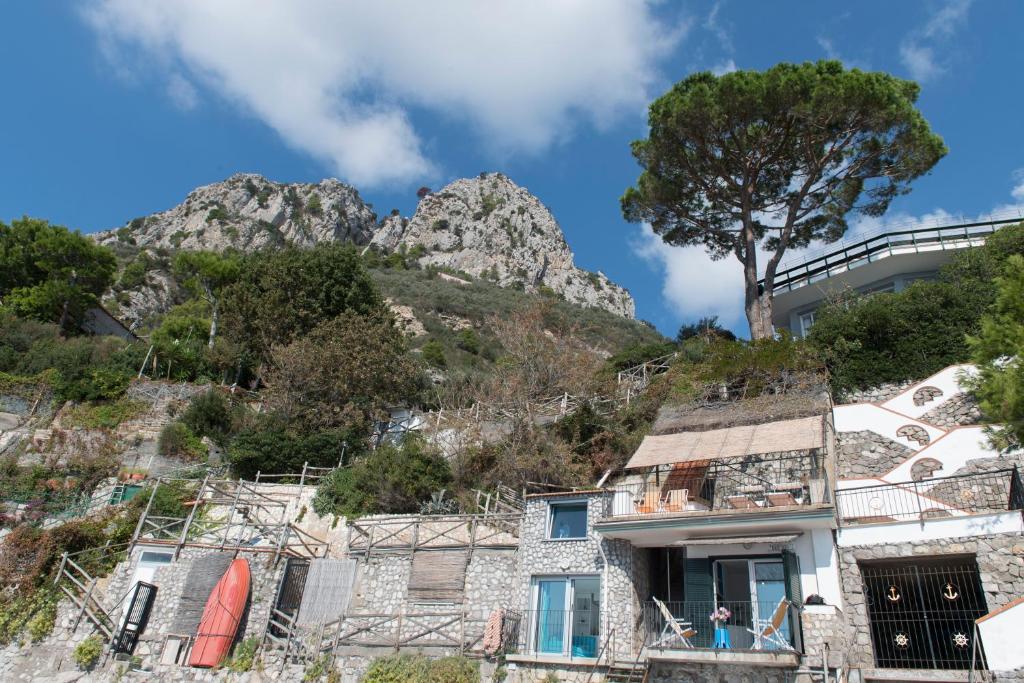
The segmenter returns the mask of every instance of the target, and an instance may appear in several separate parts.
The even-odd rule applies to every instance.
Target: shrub
[[[432,366],[441,368],[447,366],[447,360],[445,355],[443,346],[435,339],[431,339],[424,344],[422,348],[422,356],[425,362]]]
[[[162,456],[191,460],[196,460],[205,455],[206,450],[198,437],[184,424],[180,422],[172,422],[164,427],[161,431],[158,440],[158,451]]]
[[[228,459],[235,475],[248,479],[253,478],[257,472],[278,474],[299,473],[305,461],[311,466],[332,467],[337,465],[344,451],[349,459],[365,440],[366,434],[354,429],[336,429],[317,432],[305,432],[297,433],[289,430],[275,418],[266,418],[240,430],[232,440],[228,449]]]
[[[97,633],[89,636],[76,646],[73,652],[73,657],[75,661],[81,669],[89,670],[93,668],[99,660],[102,654],[103,646],[103,641]]]
[[[260,639],[256,637],[250,637],[237,644],[229,660],[226,664],[227,668],[234,672],[244,672],[249,671],[253,668],[260,643]]]
[[[384,444],[364,457],[356,459],[351,466],[336,469],[321,482],[312,506],[319,515],[337,514],[352,515],[382,513],[409,513],[418,511],[421,503],[429,498],[432,493],[448,485],[452,480],[451,471],[444,456],[418,436],[407,435],[401,445]]]
[[[373,661],[360,683],[477,683],[480,679],[479,668],[477,663],[464,657],[452,656],[431,660],[422,655],[396,654],[377,658]]]
[[[57,613],[57,599],[49,593],[43,592],[42,606],[37,609],[27,624],[26,629],[32,642],[36,643],[41,641],[52,633]]]
[[[207,437],[219,444],[223,445],[227,440],[232,428],[232,421],[231,408],[227,399],[218,391],[211,389],[203,393],[193,397],[185,411],[181,414],[180,421],[197,437]]]
[[[323,212],[320,196],[313,192],[307,199],[306,207],[306,211],[313,216],[320,216]]]
[[[480,341],[475,331],[471,328],[467,328],[460,331],[457,343],[458,348],[475,355],[479,353],[480,349]]]
[[[91,429],[108,429],[113,430],[123,422],[134,418],[145,412],[149,407],[143,402],[125,399],[102,403],[86,403],[77,405],[68,410],[65,417],[71,425]]]

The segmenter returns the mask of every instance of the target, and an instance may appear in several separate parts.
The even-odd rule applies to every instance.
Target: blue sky
[[[497,169],[528,188],[554,211],[582,268],[601,270],[634,293],[638,315],[670,334],[683,322],[711,312],[743,332],[739,263],[710,261],[697,249],[671,249],[621,218],[617,199],[638,174],[627,144],[645,133],[646,104],[674,82],[697,70],[763,69],[778,62],[834,57],[859,68],[888,71],[921,82],[920,108],[951,149],[948,156],[880,221],[857,221],[855,230],[1024,208],[1024,127],[1019,123],[1024,106],[1024,56],[1015,30],[1024,25],[1024,3],[1007,0],[830,3],[818,2],[520,2],[348,3],[308,0],[291,2],[99,0],[83,2],[5,2],[0,7],[0,79],[5,97],[0,116],[0,221],[28,213],[87,232],[119,225],[132,218],[180,203],[190,189],[244,170],[282,181],[315,181],[330,175],[354,183],[382,215],[394,208],[411,215],[420,184],[437,188],[453,179]]]

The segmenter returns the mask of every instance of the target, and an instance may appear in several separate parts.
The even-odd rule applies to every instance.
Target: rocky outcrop
[[[499,173],[454,181],[437,193],[425,195],[411,219],[393,213],[378,223],[376,215],[354,188],[331,178],[316,184],[280,184],[254,174],[237,174],[224,181],[194,189],[179,206],[131,221],[121,228],[96,234],[96,240],[107,245],[125,244],[143,248],[197,249],[249,251],[288,244],[304,247],[327,241],[347,241],[361,246],[370,245],[384,252],[403,251],[421,264],[494,282],[499,286],[557,295],[574,304],[604,309],[631,319],[635,315],[632,296],[601,273],[579,269],[555,217],[534,195]],[[159,302],[158,292],[146,286],[119,298],[124,319],[143,320]]]
[[[95,239],[106,244],[125,242],[142,247],[221,250],[232,248],[248,251],[291,243],[298,246],[309,246],[326,241],[350,241],[360,244],[368,243],[376,226],[376,215],[355,189],[337,180],[327,179],[315,184],[284,184],[272,182],[257,174],[236,174],[224,181],[200,187],[190,192],[183,203],[168,210],[131,221],[121,228],[97,234]]]
[[[404,246],[408,253],[422,252],[419,263],[454,270],[492,281],[501,286],[536,291],[549,290],[576,304],[605,309],[629,318],[634,316],[634,301],[627,291],[613,283],[604,274],[585,271],[575,265],[573,255],[555,218],[536,197],[501,174],[481,174],[478,178],[457,180],[437,192],[424,197],[412,218],[389,217],[375,234],[371,243],[387,251],[393,251]]]

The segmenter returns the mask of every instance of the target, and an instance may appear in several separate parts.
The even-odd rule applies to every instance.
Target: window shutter
[[[803,599],[801,586],[799,560],[796,554],[790,550],[783,550],[782,554],[785,582],[786,596],[793,604],[798,606],[802,605]]]
[[[712,564],[711,560],[706,558],[686,558],[685,563],[684,586],[684,600],[688,602],[698,602],[710,604],[715,600],[713,587]]]

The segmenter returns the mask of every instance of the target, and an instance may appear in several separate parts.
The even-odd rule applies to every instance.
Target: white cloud
[[[183,111],[190,111],[196,108],[198,104],[198,94],[191,82],[179,74],[175,73],[170,76],[167,86],[167,94],[175,105]]]
[[[469,125],[492,151],[503,153],[536,153],[569,135],[580,120],[601,128],[641,107],[659,81],[657,63],[682,40],[687,26],[664,27],[654,16],[650,5],[601,0],[490,2],[455,0],[441,4],[379,0],[373,3],[341,3],[328,0],[284,0],[253,3],[242,0],[91,0],[82,13],[117,70],[132,70],[140,55],[151,70],[181,72],[186,82],[223,97],[271,126],[292,146],[320,158],[344,178],[363,185],[412,180],[435,172],[408,112],[417,106]]]
[[[945,0],[923,26],[911,32],[900,45],[900,58],[914,80],[923,82],[934,79],[947,71],[948,67],[938,59],[936,50],[932,44],[937,43],[947,43],[966,22],[972,0]]]
[[[662,296],[675,314],[683,321],[692,321],[707,315],[717,315],[721,324],[726,327],[732,327],[744,321],[743,302],[743,277],[740,263],[734,257],[713,261],[701,247],[675,247],[667,245],[647,224],[642,224],[638,235],[630,243],[633,252],[642,258],[663,277]]]
[[[711,67],[711,71],[717,76],[719,76],[736,71],[737,67],[735,61],[730,58],[721,63]]]
[[[1024,203],[1024,168],[1016,170],[1013,176],[1014,183],[1016,183],[1011,191],[1011,196],[1018,201]]]

